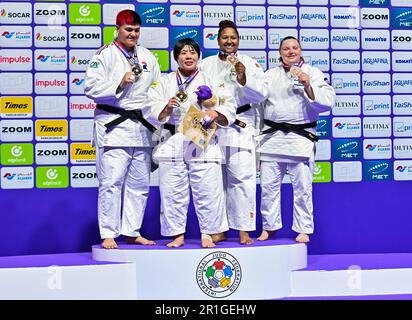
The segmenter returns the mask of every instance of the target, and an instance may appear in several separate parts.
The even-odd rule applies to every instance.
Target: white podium
[[[241,245],[235,240],[231,239],[218,243],[216,247],[208,249],[201,248],[199,240],[188,239],[183,247],[177,248],[166,248],[166,240],[161,240],[154,246],[130,245],[120,244],[118,249],[112,250],[103,249],[99,244],[92,248],[92,256],[94,260],[109,262],[123,262],[135,264],[136,278],[130,281],[136,281],[136,299],[177,300],[232,299],[240,300],[257,299],[273,299],[289,296],[291,292],[291,271],[305,268],[307,264],[307,245],[297,243],[292,240],[281,239],[258,242],[248,246]]]

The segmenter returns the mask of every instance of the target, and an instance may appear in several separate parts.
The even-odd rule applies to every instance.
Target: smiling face
[[[239,38],[237,34],[235,29],[228,27],[224,29],[223,29],[218,39],[218,43],[220,50],[229,54],[237,52],[239,44]]]
[[[288,39],[284,41],[283,42],[279,50],[279,52],[283,62],[284,63],[288,65],[292,65],[297,63],[300,61],[301,57],[301,49],[300,45],[298,41],[294,39]]]
[[[128,50],[129,50],[133,49],[136,45],[139,39],[140,35],[140,25],[132,25],[124,24],[126,25],[116,26],[118,33],[118,35],[117,40]]]
[[[195,49],[191,46],[187,45],[185,45],[181,50],[177,58],[177,62],[180,70],[186,73],[190,73],[196,70],[198,59],[199,61],[199,56]]]

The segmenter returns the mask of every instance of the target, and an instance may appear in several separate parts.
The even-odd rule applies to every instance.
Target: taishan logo
[[[240,285],[242,273],[239,262],[231,254],[224,252],[213,252],[202,259],[197,268],[196,277],[199,288],[207,295],[214,298],[223,298],[228,296],[235,292]]]

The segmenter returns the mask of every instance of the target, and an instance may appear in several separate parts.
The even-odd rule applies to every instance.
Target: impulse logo
[[[364,162],[364,167],[365,179],[368,181],[380,181],[391,180],[393,175],[393,168],[392,163],[391,163],[387,161],[368,161]]]
[[[392,14],[392,27],[405,28],[412,28],[412,10],[409,8],[393,8],[391,12]]]

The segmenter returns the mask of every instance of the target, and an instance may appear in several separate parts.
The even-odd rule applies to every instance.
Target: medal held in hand
[[[290,71],[289,71],[291,76],[293,77],[291,78],[297,78],[300,72],[301,72],[301,68],[298,66],[294,65],[290,67]]]
[[[300,63],[291,66],[289,71],[290,77],[293,81],[293,88],[296,89],[303,89],[304,85],[299,82],[298,76],[302,71],[300,67],[301,65]]]
[[[180,101],[179,102],[183,103],[183,102],[187,101],[188,97],[187,93],[184,91],[179,91],[175,94],[176,98]]]
[[[230,64],[234,66],[238,62],[238,58],[234,55],[229,55],[227,58],[227,60]]]
[[[138,79],[141,75],[143,70],[140,64],[138,63],[136,64],[134,64],[131,71],[133,72],[134,76],[134,81],[137,81]]]

